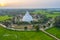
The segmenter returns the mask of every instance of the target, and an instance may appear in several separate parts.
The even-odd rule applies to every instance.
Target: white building
[[[22,21],[29,22],[33,21],[33,19],[31,15],[30,15],[28,11],[26,11],[26,13],[23,17]]]

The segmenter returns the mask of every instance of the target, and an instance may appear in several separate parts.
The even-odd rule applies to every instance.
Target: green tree
[[[36,32],[37,31],[39,31],[39,24],[35,25]]]
[[[60,16],[57,16],[55,19],[55,26],[59,28],[60,28]]]

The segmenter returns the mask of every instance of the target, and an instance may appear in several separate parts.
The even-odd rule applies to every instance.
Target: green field
[[[27,31],[14,31],[6,29],[0,26],[0,40],[56,40],[51,37],[40,31],[40,32]],[[58,29],[55,27],[52,28],[45,31],[47,31],[48,32],[56,36],[56,37],[60,38],[60,29]],[[48,17],[55,17],[60,15],[60,12],[56,14],[57,13],[51,14],[49,14],[44,12],[42,13],[41,11],[41,14],[43,14],[47,16]],[[7,16],[0,16],[0,21],[2,21],[12,18],[10,17],[6,15]],[[36,11],[35,13],[37,13]],[[39,12],[40,12],[40,11],[39,10]]]
[[[6,29],[4,29],[4,28],[0,26],[0,40],[55,40],[53,38],[47,35],[40,31],[40,32],[27,31],[14,31]]]
[[[38,10],[32,13],[38,14],[37,13],[45,15],[48,17],[54,17],[55,19],[56,16],[60,16],[60,12],[53,12],[52,14],[48,12],[42,10]]]
[[[47,30],[47,32],[48,32],[54,35],[59,38],[60,38],[60,29],[58,28],[54,27],[52,28]]]
[[[60,16],[59,14],[48,14],[45,16],[50,17],[54,17],[55,19],[56,16]]]
[[[12,18],[7,15],[3,16],[0,16],[0,21],[2,21]]]

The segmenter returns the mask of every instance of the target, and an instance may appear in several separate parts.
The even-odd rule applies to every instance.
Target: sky
[[[0,0],[0,8],[60,8],[60,0]]]

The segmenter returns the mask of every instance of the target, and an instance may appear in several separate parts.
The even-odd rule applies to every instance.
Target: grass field
[[[39,10],[32,13],[38,13],[46,15],[48,17],[54,17],[55,19],[56,16],[60,16],[60,12],[53,12],[52,14],[42,10]]]
[[[40,31],[41,32],[37,32],[29,31],[31,32],[23,31],[25,32],[21,31],[16,31],[8,30],[0,26],[0,40],[56,40],[51,37]],[[47,30],[47,32],[48,32],[54,35],[59,38],[60,38],[60,29],[58,29],[55,27],[52,28]],[[2,21],[12,18],[10,17],[6,15],[7,16],[0,16],[0,21]],[[48,17],[55,17],[59,15],[57,14],[53,14],[43,13]]]
[[[59,38],[60,38],[60,29],[58,28],[54,27],[52,28],[47,30],[47,32],[48,32],[54,35]]]
[[[54,40],[54,39],[40,31],[41,32],[37,32],[29,31],[31,32],[27,31],[23,31],[25,32],[21,31],[15,31],[4,29],[4,28],[0,26],[0,40]]]
[[[54,17],[59,16],[60,16],[59,14],[48,14],[45,16],[50,17],[56,18]]]
[[[12,18],[7,15],[3,16],[0,16],[0,21],[2,21]]]

